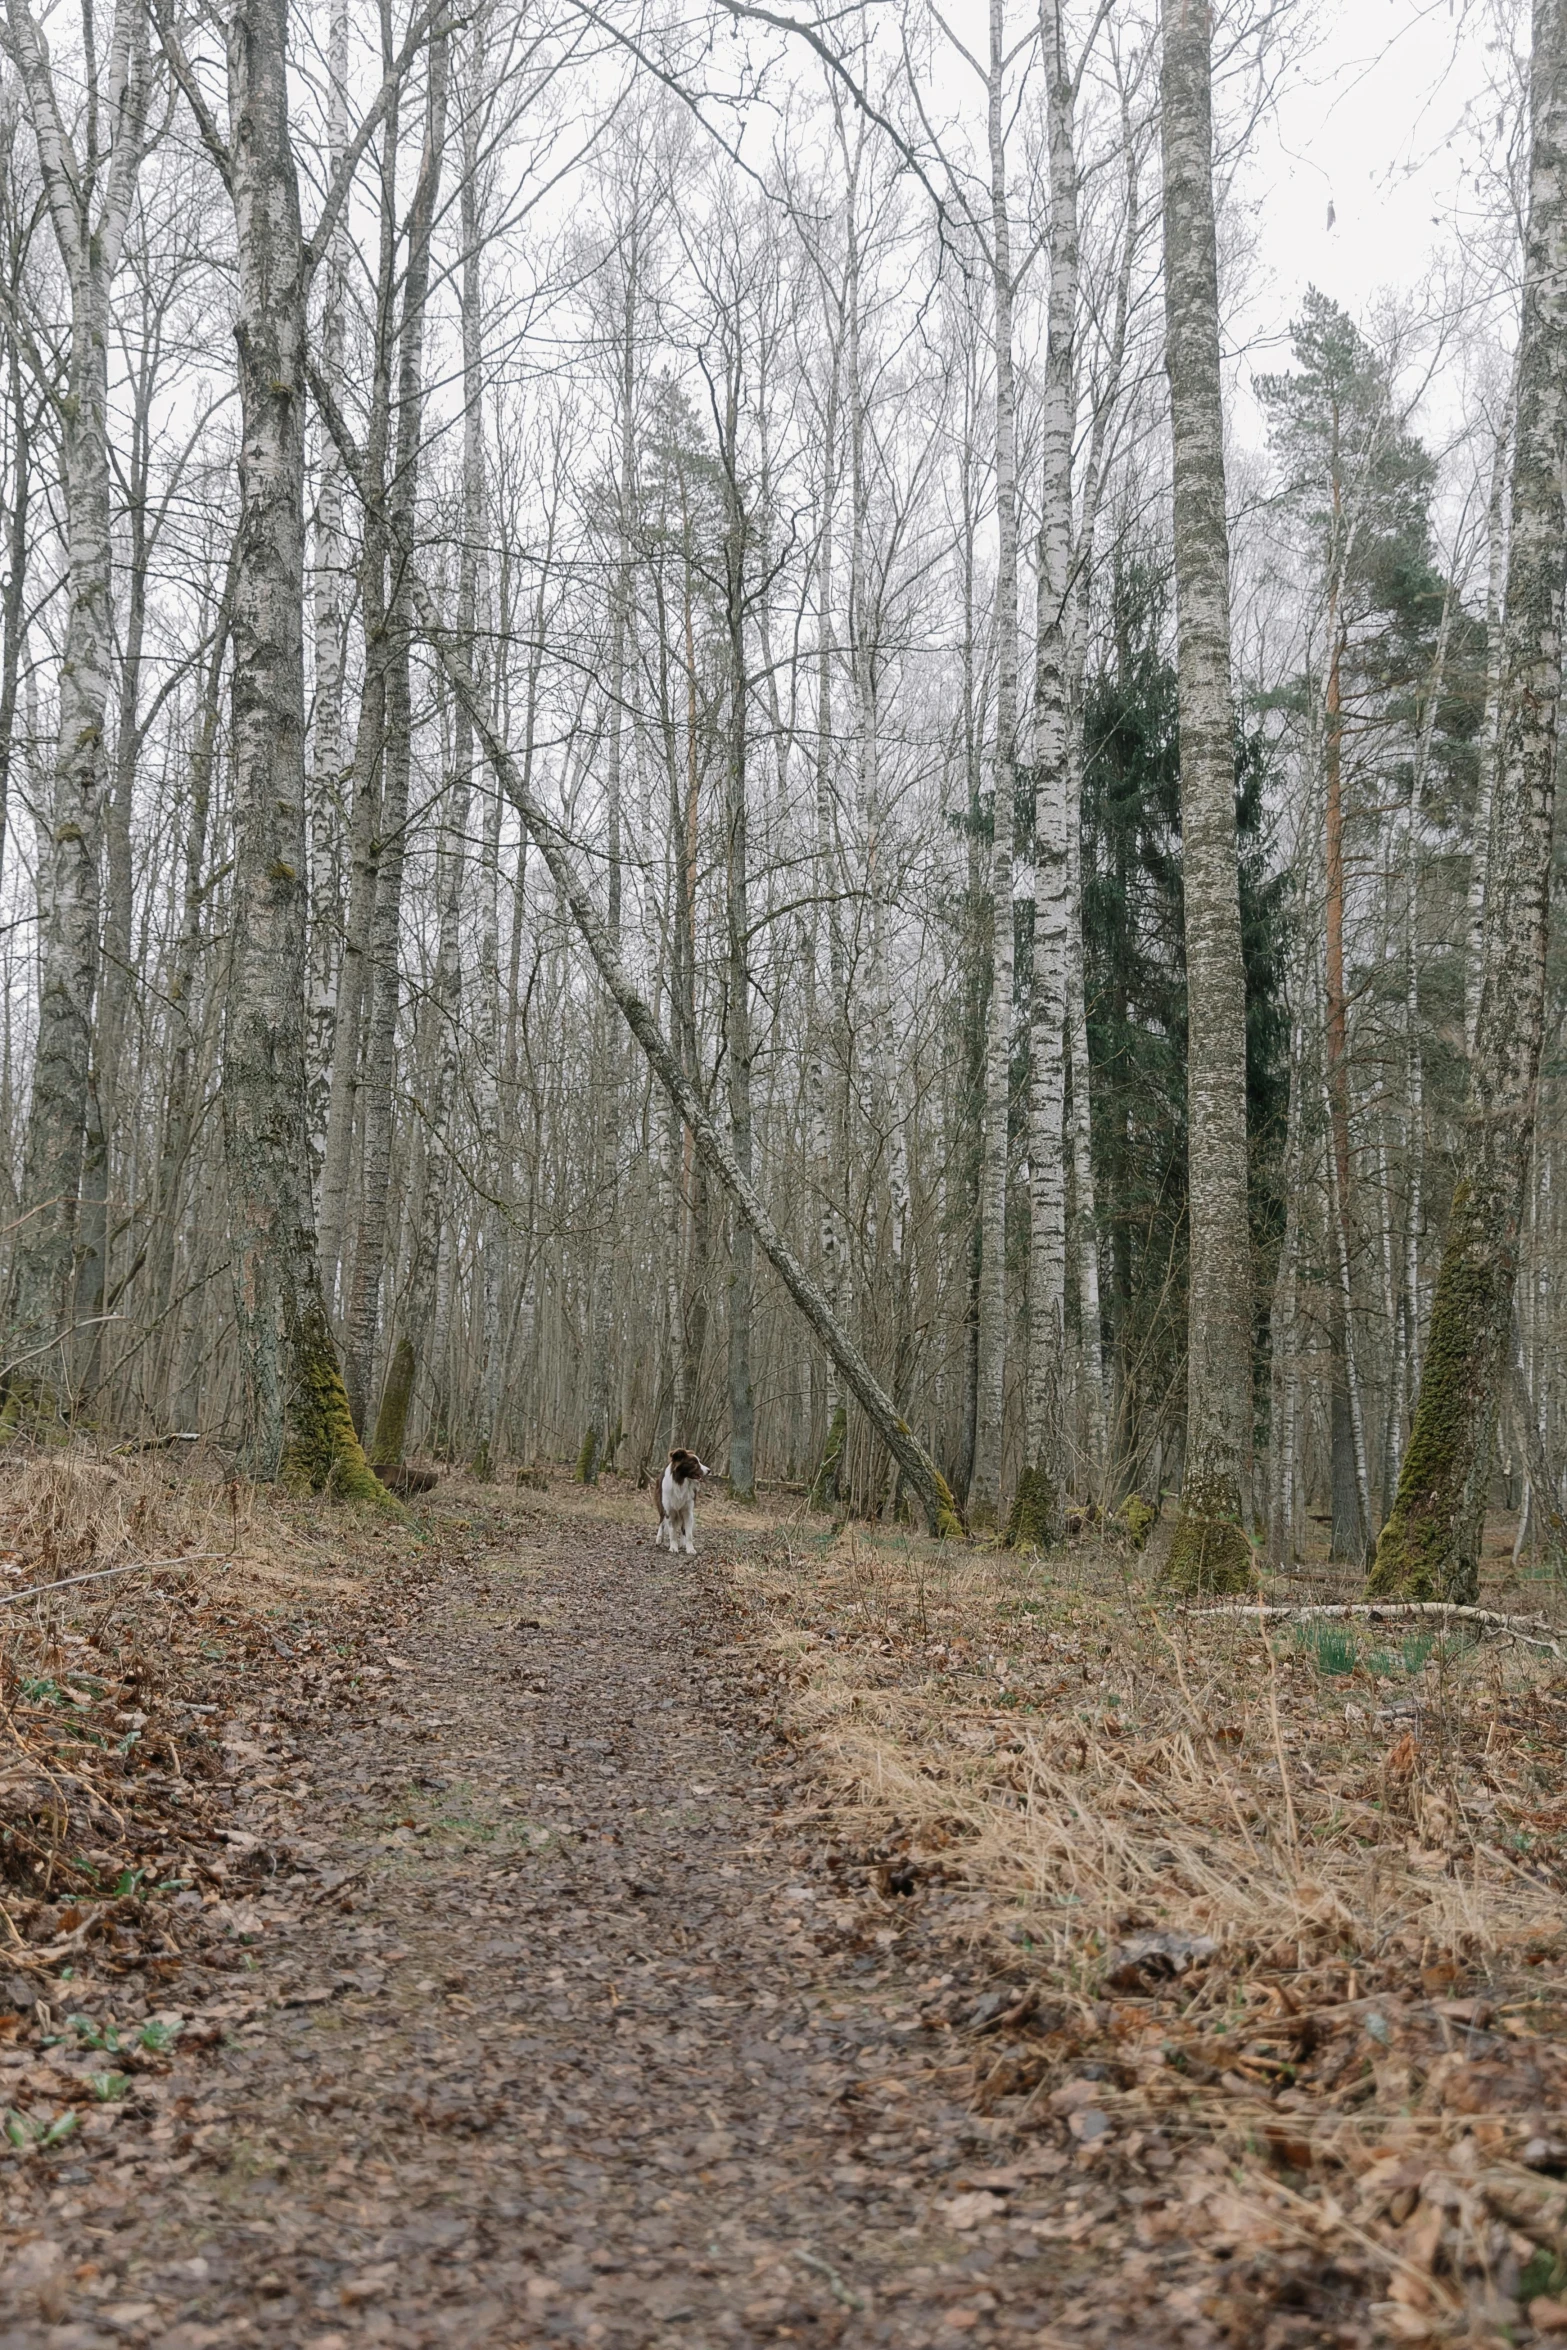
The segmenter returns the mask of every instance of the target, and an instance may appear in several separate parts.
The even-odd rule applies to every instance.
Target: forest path
[[[1038,2343],[1047,2305],[1072,2298],[1081,2257],[1019,2218],[981,2228],[951,2197],[1001,2210],[961,2158],[995,2161],[961,2099],[971,2076],[951,2036],[919,2022],[920,1930],[875,1896],[859,1936],[814,1932],[827,1826],[798,1825],[811,1784],[763,1719],[772,1677],[717,1563],[655,1554],[642,1531],[577,1517],[497,1554],[441,1565],[383,1642],[385,1705],[296,1735],[301,1804],[288,1834],[317,1870],[309,1893],[283,1887],[250,2004],[229,2003],[226,2047],[175,2069],[177,2123],[84,2204],[52,2197],[73,2265],[51,2275],[35,2320],[0,2328],[0,2350],[80,2350],[125,2340],[187,2350],[229,2345],[650,2345]],[[107,2248],[95,2280],[82,2239]]]

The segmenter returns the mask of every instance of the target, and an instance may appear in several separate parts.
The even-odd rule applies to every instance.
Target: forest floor
[[[0,1593],[134,1559],[186,1560],[6,1608],[0,1798],[0,2350],[205,2346],[802,2344],[1159,2346],[1547,2342],[1567,2336],[1567,1666],[1551,1644],[1434,1641],[1414,1627],[1202,1621],[1148,1605],[1141,1563],[1088,1541],[1047,1562],[703,1498],[695,1561],[654,1553],[647,1505],[624,1486],[515,1492],[450,1480],[396,1523],[274,1500],[195,1467],[69,1453],[0,1469]],[[1485,1594],[1532,1617],[1541,1589]]]

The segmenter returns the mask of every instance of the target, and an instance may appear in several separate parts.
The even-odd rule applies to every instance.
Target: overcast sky
[[[1251,367],[1280,365],[1290,317],[1307,285],[1314,284],[1363,319],[1384,289],[1420,289],[1475,215],[1475,171],[1496,136],[1494,103],[1485,97],[1495,60],[1487,48],[1495,32],[1475,8],[1460,10],[1442,0],[1322,0],[1319,43],[1281,82],[1272,120],[1260,126],[1243,188],[1254,214],[1257,257],[1241,312],[1227,321],[1232,343],[1244,347]]]

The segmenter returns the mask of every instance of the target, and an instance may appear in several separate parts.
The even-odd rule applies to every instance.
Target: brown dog
[[[655,1547],[663,1546],[667,1534],[669,1551],[694,1555],[694,1505],[696,1484],[710,1473],[694,1452],[684,1448],[677,1448],[671,1452],[668,1464],[661,1476],[653,1481],[651,1491],[661,1520],[655,1536]]]

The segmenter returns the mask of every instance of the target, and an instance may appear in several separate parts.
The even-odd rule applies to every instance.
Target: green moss
[[[1044,1466],[1024,1467],[1020,1476],[1006,1530],[1006,1543],[1011,1548],[1044,1550],[1055,1546],[1063,1535],[1063,1517],[1060,1495]]]
[[[399,1338],[393,1352],[376,1421],[370,1456],[375,1471],[379,1474],[401,1467],[405,1448],[407,1421],[412,1399],[416,1366],[412,1341],[406,1335]]]
[[[1160,1580],[1160,1589],[1182,1596],[1235,1593],[1250,1590],[1254,1582],[1253,1554],[1241,1517],[1239,1489],[1235,1479],[1221,1474],[1194,1472],[1189,1468],[1182,1487],[1181,1512]]]
[[[1478,1590],[1478,1536],[1481,1517],[1474,1494],[1489,1465],[1491,1431],[1487,1414],[1495,1383],[1494,1355],[1498,1310],[1495,1251],[1484,1246],[1472,1192],[1464,1185],[1455,1196],[1450,1232],[1439,1273],[1414,1420],[1392,1511],[1382,1531],[1367,1583],[1368,1597],[1473,1603]]]
[[[287,1430],[281,1467],[282,1480],[296,1488],[395,1509],[397,1505],[374,1474],[353,1427],[335,1344],[320,1301],[312,1301],[288,1335],[292,1382],[287,1409]]]
[[[584,1435],[575,1470],[576,1481],[584,1485],[596,1484],[599,1466],[599,1442],[597,1430],[590,1427]]]
[[[1139,1494],[1133,1493],[1126,1497],[1117,1513],[1131,1541],[1134,1550],[1140,1552],[1145,1548],[1158,1516],[1157,1509]]]
[[[965,1539],[965,1527],[950,1487],[939,1471],[933,1471],[936,1500],[935,1523],[932,1530],[938,1539]]]
[[[838,1496],[839,1480],[846,1439],[846,1407],[841,1401],[836,1408],[829,1428],[825,1448],[810,1489],[809,1507],[830,1510]]]

